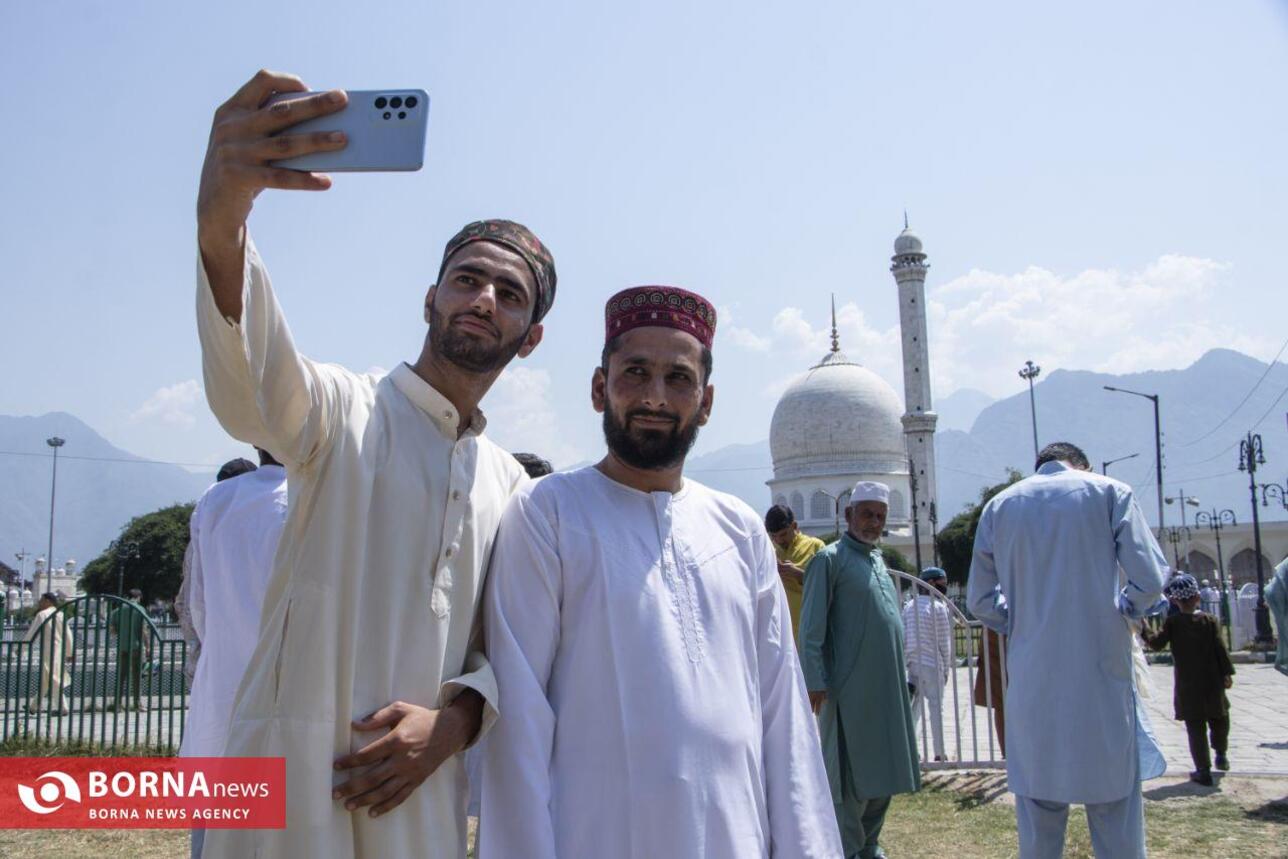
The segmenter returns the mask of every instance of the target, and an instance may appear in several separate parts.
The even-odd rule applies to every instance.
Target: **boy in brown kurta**
[[[1226,754],[1229,729],[1229,704],[1224,691],[1231,687],[1235,671],[1226,649],[1217,620],[1211,615],[1198,611],[1200,596],[1198,584],[1192,576],[1182,574],[1172,579],[1164,590],[1181,612],[1168,617],[1158,634],[1142,633],[1152,649],[1159,650],[1171,644],[1174,668],[1174,702],[1175,718],[1185,722],[1191,753],[1196,769],[1190,778],[1202,785],[1213,784],[1208,736],[1216,753],[1215,762],[1218,770],[1229,770]]]

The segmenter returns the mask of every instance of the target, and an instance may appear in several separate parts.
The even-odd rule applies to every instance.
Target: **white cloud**
[[[735,324],[733,310],[728,307],[718,307],[717,341],[728,340],[739,347],[748,351],[765,353],[769,351],[772,342],[769,338],[758,335],[749,328],[741,327]]]
[[[551,392],[552,382],[548,370],[523,367],[511,367],[502,372],[484,400],[483,408],[488,418],[488,434],[502,447],[515,452],[532,452],[548,460],[557,468],[575,463],[585,458],[577,447],[568,441],[566,432],[561,431]]]
[[[1061,368],[1120,373],[1186,367],[1211,348],[1224,347],[1255,355],[1270,354],[1278,344],[1248,335],[1233,326],[1212,321],[1227,290],[1228,265],[1208,259],[1167,254],[1139,270],[1089,269],[1066,277],[1034,265],[1012,275],[976,270],[930,289],[927,304],[934,392],[937,398],[963,387],[980,389],[996,397],[1018,391],[1016,370],[1030,358],[1048,371]],[[871,326],[861,306],[852,302],[836,310],[841,348],[851,359],[875,371],[902,393],[901,335],[897,325],[882,329]],[[772,350],[812,363],[830,348],[830,323],[815,328],[798,307],[782,308],[771,321]],[[765,387],[769,394],[781,393],[789,379],[780,378]]]
[[[196,425],[196,409],[203,401],[203,391],[201,386],[194,378],[169,386],[161,387],[148,398],[141,406],[130,415],[130,423],[157,422],[166,426],[189,429]]]

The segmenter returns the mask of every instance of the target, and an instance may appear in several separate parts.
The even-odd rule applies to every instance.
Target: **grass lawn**
[[[1282,859],[1288,852],[1288,779],[1225,778],[1216,788],[1200,788],[1174,778],[1150,781],[1145,788],[1149,854],[1160,859],[1175,857],[1236,857],[1240,859]],[[1018,856],[1013,805],[1009,804],[1003,776],[996,774],[938,774],[930,778],[920,794],[895,798],[881,842],[892,858],[934,857],[939,859],[1001,859]],[[86,830],[32,831],[0,830],[0,856],[69,859],[100,859],[104,856],[182,859],[188,856],[188,832],[173,830]],[[1070,813],[1065,859],[1092,857],[1084,812],[1076,807]]]

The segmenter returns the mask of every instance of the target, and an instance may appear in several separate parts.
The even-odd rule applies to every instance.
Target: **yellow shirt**
[[[826,545],[822,540],[798,532],[789,547],[785,550],[775,543],[774,548],[777,557],[780,562],[793,564],[803,571],[816,553]],[[780,576],[786,594],[793,630],[793,640],[795,640],[798,627],[803,594],[803,584]]]

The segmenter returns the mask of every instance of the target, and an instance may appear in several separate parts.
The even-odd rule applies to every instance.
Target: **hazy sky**
[[[1022,389],[1015,370],[1030,358],[1044,366],[1118,371],[1185,366],[1211,346],[1232,346],[1267,361],[1281,344],[1288,310],[1282,247],[1288,212],[1288,11],[1280,2],[888,3],[408,3],[358,10],[358,4],[7,2],[0,11],[0,106],[6,119],[0,145],[0,414],[71,411],[135,454],[192,463],[216,463],[245,448],[223,436],[204,403],[194,318],[194,198],[212,110],[261,65],[294,72],[316,88],[424,87],[433,98],[425,169],[415,174],[340,176],[325,195],[265,193],[250,221],[301,349],[359,370],[415,358],[424,333],[420,307],[446,239],[467,220],[497,215],[527,222],[555,253],[561,283],[544,342],[529,360],[514,363],[485,404],[497,440],[566,463],[595,456],[602,442],[588,398],[607,296],[628,284],[670,282],[705,293],[723,312],[715,356],[716,410],[699,450],[765,438],[777,393],[825,351],[829,294],[836,292],[845,352],[883,375],[901,394],[896,295],[888,260],[906,208],[930,255],[931,360],[936,397],[970,386],[1000,397]]]

